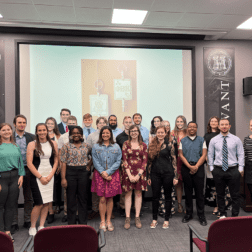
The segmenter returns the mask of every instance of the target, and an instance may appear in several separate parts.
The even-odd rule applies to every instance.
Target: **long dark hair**
[[[212,133],[212,129],[210,125],[210,123],[213,118],[217,119],[219,125],[220,118],[219,120],[219,117],[215,116],[214,116],[210,118],[207,125],[207,133]],[[220,131],[218,127],[216,131],[218,133],[220,133]]]
[[[78,129],[78,130],[81,135],[80,142],[84,142],[83,135],[83,130],[80,126],[74,125],[69,125],[72,127],[69,127],[69,142],[72,143],[73,143],[73,141],[72,137],[73,131],[74,129]]]
[[[110,127],[109,126],[105,126],[100,130],[99,139],[97,142],[99,145],[102,145],[103,141],[102,136],[103,131],[107,129],[108,130],[110,131],[110,137],[109,142],[110,144],[114,144],[115,143],[113,137],[113,133]]]
[[[148,156],[151,161],[157,156],[158,156],[161,148],[161,145],[156,135],[153,140],[151,142],[149,146],[148,152]],[[157,131],[157,130],[162,129],[160,128],[164,129],[164,130],[167,135],[167,132],[165,126],[159,126],[156,128],[156,133]]]
[[[56,151],[54,147],[54,145],[52,141],[49,136],[48,131],[48,129],[45,123],[38,123],[35,128],[35,155],[37,156],[44,155],[44,153],[42,149],[41,142],[40,144],[39,138],[37,132],[38,127],[41,126],[45,126],[47,131],[47,135],[46,138],[47,140],[50,144],[52,148],[53,154],[54,155],[56,155]]]
[[[55,135],[59,137],[61,135],[59,131],[56,119],[52,117],[48,117],[45,122],[46,125],[48,121],[51,120],[53,121],[55,126],[54,127],[53,131]]]
[[[132,137],[130,135],[131,130],[135,129],[133,128],[137,128],[137,129],[139,133],[138,137],[138,141],[140,146],[144,144],[143,143],[141,133],[139,127],[135,125],[131,125],[133,126],[130,126],[129,131],[129,139],[128,137],[129,140],[128,141],[130,148],[131,146]]]
[[[158,118],[160,121],[161,123],[163,120],[161,116],[157,116],[153,117],[153,118],[151,122],[150,134],[155,134],[156,127],[154,126],[154,122],[155,118]]]
[[[5,126],[9,126],[13,133],[13,131],[12,126],[8,123],[1,123],[0,126],[0,130]],[[15,140],[14,142],[13,134],[11,134],[10,138],[10,142],[14,145],[16,145]],[[0,146],[2,143],[1,134],[0,137]]]

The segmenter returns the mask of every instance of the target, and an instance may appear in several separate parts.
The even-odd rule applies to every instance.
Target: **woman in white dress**
[[[49,203],[53,201],[54,175],[56,171],[58,164],[58,155],[57,150],[58,150],[56,142],[51,140],[49,136],[47,127],[45,123],[40,123],[36,125],[36,137],[35,141],[29,143],[27,147],[27,165],[31,172],[31,187],[34,203],[34,207],[31,214],[31,226],[29,230],[29,235],[36,235],[36,223],[40,215],[40,224],[38,228],[38,231],[44,228],[44,224],[47,216]]]

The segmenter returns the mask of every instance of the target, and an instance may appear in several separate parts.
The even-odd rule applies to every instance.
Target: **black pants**
[[[193,190],[194,188],[196,199],[197,216],[204,216],[204,184],[205,174],[204,165],[201,165],[198,170],[195,174],[190,174],[190,169],[183,164],[181,168],[181,172],[183,180],[184,186],[185,196],[186,210],[186,214],[191,215],[193,214]]]
[[[165,187],[164,188],[165,202],[165,211],[166,209],[165,216],[165,221],[169,221],[169,218],[171,213],[172,201],[171,196],[173,184],[174,173],[161,174],[157,173],[151,173],[151,183],[153,196],[152,199],[152,204],[153,220],[157,220],[159,204],[160,197],[161,191],[161,186]]]
[[[247,184],[249,190],[251,195],[251,201],[252,199],[252,184]]]
[[[238,216],[239,212],[240,204],[240,178],[241,176],[237,166],[230,168],[229,167],[227,171],[223,171],[221,167],[217,166],[215,166],[212,172],[216,187],[217,197],[218,208],[220,213],[220,215],[227,215],[225,208],[225,190],[226,186],[228,186],[232,200],[232,216]]]
[[[66,170],[67,190],[66,189],[67,195],[67,208],[68,224],[76,224],[76,213],[77,207],[78,205],[78,209],[79,223],[82,224],[87,224],[87,214],[88,210],[87,206],[88,196],[88,187],[90,171],[86,171],[86,167],[84,166],[67,166]],[[78,202],[77,204],[76,198],[77,197]]]
[[[60,206],[61,204],[61,192],[62,194],[61,187],[62,189],[61,184],[61,177],[60,173],[58,174],[57,175],[55,171],[54,178],[54,197],[53,201],[54,201],[56,206]]]
[[[0,231],[4,232],[5,231],[10,231],[11,229],[12,222],[16,208],[19,193],[18,182],[18,178],[19,178],[17,169],[14,169],[14,170],[6,172],[1,172],[0,175],[1,175],[0,180],[1,188],[2,188],[0,192]]]

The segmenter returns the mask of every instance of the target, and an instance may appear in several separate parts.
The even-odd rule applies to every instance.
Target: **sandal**
[[[178,211],[177,209],[178,213],[182,213],[183,211],[183,207],[181,203],[178,203]]]
[[[106,224],[105,222],[100,222],[100,224],[99,229],[103,230],[105,233],[107,229]]]
[[[164,229],[168,229],[169,227],[169,221],[164,221],[162,228]]]
[[[13,243],[14,243],[14,239],[12,235],[10,234],[12,233],[7,233],[8,237],[9,236]]]
[[[112,232],[113,230],[114,232],[114,227],[112,223],[113,222],[107,222],[106,224],[108,231]]]
[[[154,229],[154,227],[155,229],[158,224],[158,222],[154,220],[153,220],[151,224],[150,223],[150,228]]]

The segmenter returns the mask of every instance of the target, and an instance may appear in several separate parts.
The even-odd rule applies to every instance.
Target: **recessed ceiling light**
[[[0,13],[0,18],[4,18],[3,17]]]
[[[252,29],[252,17],[250,18],[237,27],[237,29]]]
[[[114,9],[113,12],[112,19],[112,23],[115,24],[132,24],[141,25],[143,22],[145,18],[148,11],[142,10],[136,10],[118,9]]]

